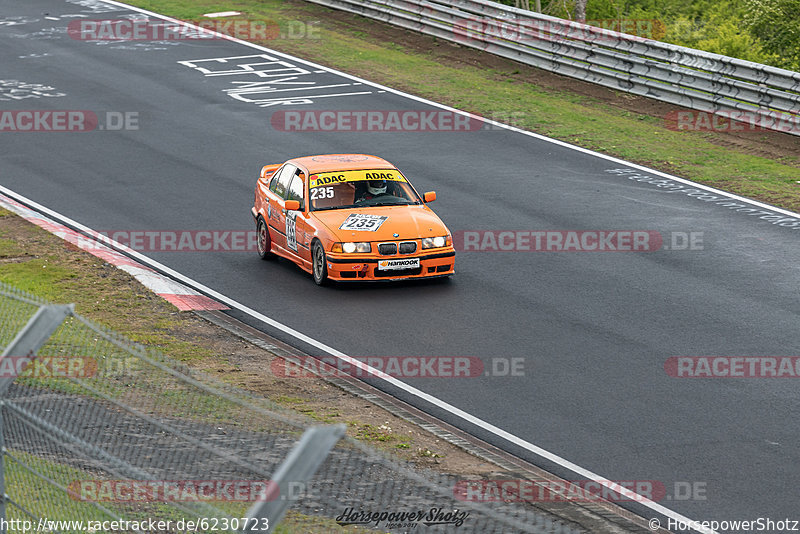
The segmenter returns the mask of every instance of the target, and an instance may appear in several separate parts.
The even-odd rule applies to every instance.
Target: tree
[[[776,65],[793,70],[800,70],[800,27],[798,23],[800,19],[800,0],[747,0],[748,12],[743,23],[750,33],[760,42],[765,52],[778,57]]]
[[[586,22],[586,14],[587,0],[575,0],[575,20],[582,22]]]

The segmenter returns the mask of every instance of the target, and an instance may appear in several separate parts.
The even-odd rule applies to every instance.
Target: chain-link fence
[[[48,304],[31,295],[0,284],[0,347],[6,354],[0,360],[0,382],[3,502],[7,532],[41,529],[52,532],[180,532],[265,531],[266,522],[256,522],[254,508],[265,505],[270,532],[348,532],[356,530],[379,530],[383,532],[509,532],[576,533],[582,531],[530,506],[513,503],[476,503],[459,500],[454,493],[458,478],[403,463],[374,448],[347,437],[330,440],[336,444],[325,457],[318,437],[307,436],[304,458],[296,445],[311,424],[302,416],[212,378],[105,329],[63,307],[55,329],[28,365],[24,355],[7,352],[19,345],[20,332],[42,329],[30,320]],[[309,455],[322,464],[313,476],[293,479],[291,474],[309,470]],[[289,508],[280,525],[267,515],[284,504]],[[294,457],[296,469],[287,471],[287,456]]]

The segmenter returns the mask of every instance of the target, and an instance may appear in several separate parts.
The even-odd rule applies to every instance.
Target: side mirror
[[[432,202],[436,200],[436,195],[435,191],[424,192],[423,199],[425,203],[427,203]]]
[[[295,200],[285,200],[284,203],[284,208],[288,211],[296,211],[300,209],[300,205],[299,201]]]

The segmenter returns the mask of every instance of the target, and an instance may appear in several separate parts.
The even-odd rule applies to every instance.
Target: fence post
[[[0,368],[4,368],[3,361],[8,357],[19,358],[21,361],[14,361],[10,368],[15,369],[20,369],[34,360],[37,352],[67,317],[74,312],[74,304],[68,305],[51,305],[41,306],[34,315],[0,355]],[[3,419],[4,401],[5,392],[16,378],[15,373],[8,373],[8,376],[0,376],[0,534],[6,534],[6,505],[7,499],[4,468],[5,448],[3,429],[4,423]]]
[[[271,488],[278,488],[286,487],[286,482],[297,482],[309,480],[320,467],[332,449],[345,432],[346,424],[311,427],[304,432],[301,438],[278,468],[273,476],[270,484]],[[278,495],[274,491],[267,493],[271,499],[255,503],[248,512],[244,532],[263,533],[264,529],[260,528],[262,520],[268,520],[270,529],[278,525],[291,503],[290,499],[285,495]]]

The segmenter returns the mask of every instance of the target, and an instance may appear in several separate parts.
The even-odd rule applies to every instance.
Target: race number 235
[[[365,214],[350,214],[338,229],[344,230],[367,231],[376,231],[385,221],[388,217]]]

